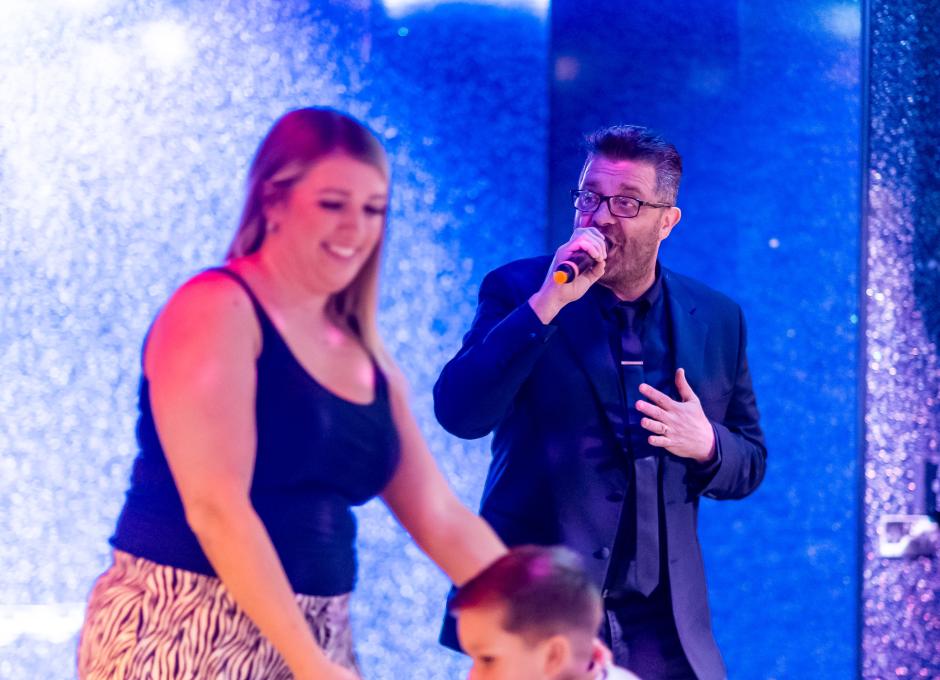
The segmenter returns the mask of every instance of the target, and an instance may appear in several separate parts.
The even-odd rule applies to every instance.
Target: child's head
[[[452,601],[451,607],[458,617],[458,634],[461,645],[474,661],[469,678],[476,680],[563,680],[586,677],[593,658],[593,645],[602,617],[600,596],[585,574],[578,557],[568,549],[558,547],[520,546],[511,550],[462,587]]]

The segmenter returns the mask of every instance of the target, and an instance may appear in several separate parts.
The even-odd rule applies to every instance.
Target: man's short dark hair
[[[586,136],[585,147],[587,154],[585,165],[593,156],[601,156],[613,160],[626,160],[647,162],[654,167],[656,174],[656,185],[657,199],[675,205],[682,173],[682,159],[675,146],[649,128],[631,125],[617,125],[600,129]]]
[[[533,644],[557,634],[581,633],[592,636],[597,634],[602,614],[600,595],[585,573],[580,558],[566,547],[529,546],[514,547],[458,590],[451,602],[451,609],[456,612],[476,607],[497,605],[505,607],[502,625],[505,631],[524,637],[528,643]]]

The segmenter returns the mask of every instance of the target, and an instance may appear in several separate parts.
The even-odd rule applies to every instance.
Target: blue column
[[[720,0],[638,0],[628,3],[555,0],[551,14],[550,248],[566,240],[572,225],[567,190],[575,185],[584,156],[577,147],[583,132],[616,122],[653,126],[675,143],[685,159],[685,176],[678,196],[684,217],[662,249],[664,263],[726,292],[742,304],[749,323],[749,355],[769,446],[768,475],[759,492],[740,503],[703,502],[700,533],[706,560],[715,630],[732,678],[849,678],[856,672],[857,628],[857,382],[859,222],[860,54],[861,9],[858,4],[803,0],[781,4]]]

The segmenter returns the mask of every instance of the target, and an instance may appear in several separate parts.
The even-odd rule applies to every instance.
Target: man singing
[[[755,491],[764,476],[766,451],[746,356],[745,324],[740,307],[726,296],[658,264],[659,246],[681,219],[676,204],[682,161],[674,146],[644,127],[615,126],[590,134],[578,188],[572,191],[575,229],[554,255],[511,262],[489,273],[481,284],[477,314],[459,352],[444,368],[434,389],[436,417],[449,432],[471,439],[493,432],[493,457],[482,496],[481,513],[508,544],[563,544],[580,554],[604,601],[603,632],[617,662],[646,680],[665,678],[723,679],[727,673],[711,631],[704,570],[697,534],[698,498],[739,499]],[[443,643],[456,646],[451,619],[442,634]]]

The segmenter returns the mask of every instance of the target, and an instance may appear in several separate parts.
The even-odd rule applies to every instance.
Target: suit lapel
[[[557,321],[560,330],[577,362],[590,380],[603,411],[622,450],[624,447],[624,407],[619,368],[612,354],[606,325],[603,320],[595,295],[587,294],[579,300],[569,304],[558,314]]]
[[[684,368],[688,382],[694,391],[703,378],[706,339],[708,326],[697,313],[697,304],[686,288],[667,270],[663,268],[664,283],[667,293],[668,309],[672,323],[673,341],[675,348],[675,369]],[[674,380],[671,385],[675,391]],[[679,398],[676,393],[673,398]]]
[[[674,276],[667,269],[663,268],[664,285],[667,293],[668,311],[672,325],[672,341],[675,348],[675,369],[684,368],[688,382],[695,391],[701,386],[704,375],[706,339],[709,325],[701,319],[696,300],[689,290]],[[685,497],[688,501],[689,489],[686,478],[688,470],[685,460],[666,454],[663,458],[663,490],[666,497],[678,498]],[[671,389],[673,399],[679,399],[674,379]]]

